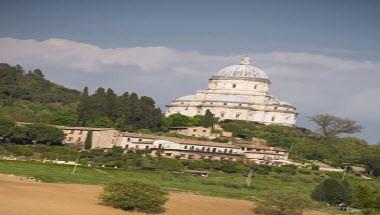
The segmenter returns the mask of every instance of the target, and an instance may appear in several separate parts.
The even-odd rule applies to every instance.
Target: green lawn
[[[162,171],[137,170],[129,169],[98,168],[86,167],[78,167],[76,174],[72,175],[71,173],[73,166],[50,164],[46,164],[38,162],[24,161],[6,161],[0,160],[0,173],[11,174],[22,176],[34,177],[45,182],[56,183],[98,184],[104,184],[109,182],[127,180],[136,180],[151,184],[156,184],[169,190],[182,191],[187,191],[214,196],[238,198],[253,200],[260,200],[261,195],[275,191],[296,190],[307,198],[318,183],[328,176],[321,172],[313,171],[309,174],[304,175],[299,173],[295,175],[272,173],[268,175],[255,175],[252,180],[254,187],[248,189],[244,187],[245,179],[244,175],[240,174],[229,174],[218,172],[211,172],[208,178],[193,175],[186,173]],[[356,184],[361,183],[366,183],[380,189],[380,179],[364,180],[349,174],[348,177],[352,183]],[[326,209],[323,205],[316,203],[313,208],[321,209],[322,208]]]
[[[309,194],[316,185],[316,182],[321,180],[321,176],[313,175],[299,175],[295,176],[283,174],[258,175],[254,176],[253,180],[254,188],[244,188],[245,178],[242,174],[229,174],[217,172],[212,172],[208,178],[192,175],[185,173],[161,171],[157,171],[103,168],[79,167],[75,175],[71,175],[72,166],[49,164],[45,164],[37,162],[13,161],[0,161],[0,173],[12,174],[23,176],[32,176],[46,182],[72,183],[89,184],[102,184],[114,181],[129,180],[137,180],[152,184],[157,184],[171,190],[178,190],[189,191],[218,196],[250,199],[254,199],[262,194],[276,190],[298,189],[302,193]]]

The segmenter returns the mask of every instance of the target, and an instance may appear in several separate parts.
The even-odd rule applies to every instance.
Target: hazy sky
[[[237,62],[242,55],[250,55],[254,64],[265,71],[272,81],[272,94],[295,105],[300,113],[298,125],[312,128],[306,117],[318,113],[328,113],[357,120],[366,128],[360,136],[373,143],[380,142],[380,1],[321,0],[309,1],[300,0],[254,1],[126,1],[34,1],[0,0],[0,61],[12,64],[21,64],[25,69],[41,68],[48,78],[63,85],[79,89],[88,86],[93,89],[99,86],[110,87],[120,93],[127,90],[154,97],[160,107],[179,96],[193,93],[197,90],[205,88],[209,77],[224,67]]]

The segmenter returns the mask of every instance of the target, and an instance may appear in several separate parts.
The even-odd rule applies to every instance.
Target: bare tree
[[[345,118],[340,118],[332,115],[326,114],[320,114],[322,115],[317,115],[310,117],[310,120],[315,123],[318,127],[318,128],[317,132],[324,137],[330,137],[345,133],[347,134],[351,134],[360,132],[363,128],[361,125],[357,124],[357,122],[353,120]]]

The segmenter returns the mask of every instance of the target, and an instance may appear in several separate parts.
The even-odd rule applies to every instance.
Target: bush
[[[221,184],[225,187],[234,188],[239,189],[243,187],[243,184],[234,182],[227,181],[223,181]]]
[[[354,190],[352,198],[352,206],[356,208],[363,208],[361,209],[368,208],[373,208],[380,207],[380,206],[377,201],[379,201],[380,196],[377,190],[374,188],[367,185],[358,185]]]
[[[255,164],[251,164],[250,168],[256,173],[259,174],[263,175],[267,175],[272,171],[273,167],[268,165],[261,165]]]
[[[341,172],[328,172],[325,174],[331,178],[337,179],[341,179],[343,177],[343,173]]]
[[[303,209],[307,207],[311,203],[296,192],[292,191],[288,191],[286,192],[282,192],[270,193],[265,196],[263,202],[259,202],[255,210],[256,214],[271,215],[302,215]]]
[[[160,187],[147,184],[136,181],[131,181],[129,182],[116,182],[106,185],[103,192],[100,197],[105,204],[108,205],[125,210],[136,210],[149,213],[156,213],[164,211],[163,206],[168,199],[168,193],[160,188]]]
[[[308,170],[303,169],[299,169],[298,172],[302,174],[309,175],[312,173]]]
[[[327,202],[327,203],[335,205],[342,203],[347,203],[350,201],[351,195],[351,190],[348,183],[344,181],[345,182],[341,182],[335,179],[326,179],[315,188],[311,195],[311,198],[317,201]]]
[[[289,165],[285,165],[285,166],[278,167],[274,169],[275,172],[280,173],[285,173],[295,175],[297,173],[296,168],[293,168],[295,167]]]
[[[319,170],[319,166],[314,164],[312,164],[311,169],[313,170],[317,170],[315,171]]]
[[[183,165],[188,167],[190,169],[210,169],[210,165],[207,161],[199,160],[185,160],[181,162],[183,163]]]

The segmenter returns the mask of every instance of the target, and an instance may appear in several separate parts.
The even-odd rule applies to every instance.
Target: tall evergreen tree
[[[207,127],[213,127],[215,123],[215,120],[214,115],[211,111],[207,109],[205,113],[205,115],[203,119],[200,124],[202,125],[200,126]]]
[[[89,116],[88,115],[88,111],[89,107],[88,106],[89,98],[88,87],[86,86],[83,91],[81,95],[77,109],[78,117],[78,125],[83,126],[85,125],[87,120],[88,120]]]
[[[120,114],[119,115],[118,104],[118,97],[111,88],[108,88],[106,94],[106,107],[107,105],[106,111],[108,118],[109,118],[113,121],[111,122],[116,122],[116,120]]]

